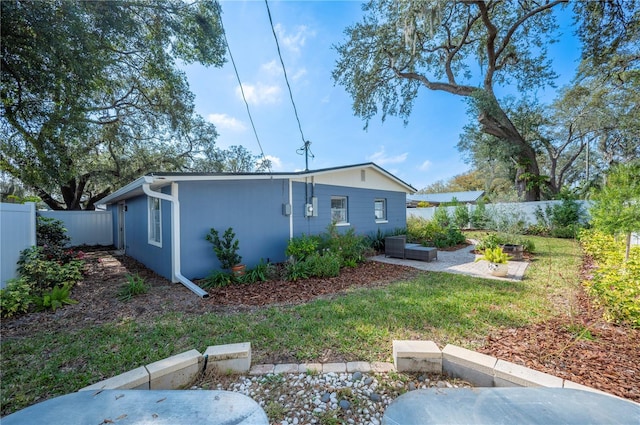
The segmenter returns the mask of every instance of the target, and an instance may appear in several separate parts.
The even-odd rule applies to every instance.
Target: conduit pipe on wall
[[[172,221],[171,225],[172,233],[172,277],[173,282],[180,283],[199,296],[203,298],[208,298],[208,293],[181,274],[181,259],[180,226],[180,208],[178,196],[178,185],[174,182],[171,187],[171,195],[166,194],[152,190],[149,185],[156,180],[150,176],[145,176],[145,182],[142,186],[143,192],[149,196],[170,202],[172,206]]]

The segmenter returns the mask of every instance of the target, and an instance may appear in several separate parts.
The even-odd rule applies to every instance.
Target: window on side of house
[[[337,225],[348,225],[348,202],[347,197],[339,196],[331,196],[331,221]]]
[[[386,222],[387,220],[386,199],[379,198],[374,200],[374,210],[375,218],[376,222]]]
[[[160,247],[162,246],[161,215],[161,200],[153,197],[148,197],[148,240],[149,244],[154,245]]]

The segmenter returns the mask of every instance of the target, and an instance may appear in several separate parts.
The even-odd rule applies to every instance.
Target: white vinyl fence
[[[17,263],[21,251],[30,247],[36,244],[35,217],[35,203],[18,204],[0,203],[0,288],[4,288],[6,281],[17,276]]]
[[[6,281],[17,276],[17,263],[21,251],[36,244],[36,211],[34,203],[20,204],[0,203],[0,289],[5,286]],[[109,246],[113,245],[112,216],[110,211],[37,211],[39,215],[56,219],[61,221],[67,230],[67,234],[70,238],[69,246],[94,245]]]
[[[527,202],[511,203],[507,203],[485,204],[486,213],[488,217],[504,216],[507,215],[517,220],[521,220],[527,225],[537,224],[537,220],[535,213],[538,208],[545,211],[547,207],[555,204],[559,204],[563,201],[555,200],[550,201]],[[427,219],[432,219],[436,211],[437,207],[430,207],[426,208],[407,208],[407,218],[413,216],[421,217]],[[576,201],[581,204],[586,214],[588,214],[588,209],[590,205],[588,201]],[[470,215],[477,207],[477,205],[468,204],[466,206]],[[453,216],[456,207],[445,207],[450,217]]]

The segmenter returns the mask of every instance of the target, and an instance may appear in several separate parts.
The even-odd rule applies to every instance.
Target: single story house
[[[414,188],[373,163],[288,173],[152,173],[139,178],[100,201],[112,212],[114,240],[116,247],[164,277],[183,284],[203,297],[207,294],[190,281],[208,276],[214,270],[221,268],[211,244],[204,238],[213,227],[222,234],[229,227],[233,228],[239,243],[239,253],[247,267],[253,267],[261,261],[281,262],[286,260],[285,251],[289,240],[294,237],[323,233],[333,221],[339,230],[354,229],[357,234],[372,234],[380,230],[384,232],[406,227],[406,194],[415,193]]]
[[[420,202],[425,202],[432,206],[438,206],[444,203],[450,203],[454,201],[454,199],[461,204],[476,204],[485,192],[481,190],[476,191],[452,192],[442,193],[420,194],[413,194],[407,198],[407,202],[406,204],[407,208],[416,208]]]

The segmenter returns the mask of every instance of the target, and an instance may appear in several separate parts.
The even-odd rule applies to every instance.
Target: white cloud
[[[408,155],[406,152],[399,155],[393,156],[387,156],[384,147],[381,147],[379,151],[367,157],[367,161],[368,160],[377,164],[377,165],[394,164],[402,163],[407,159]]]
[[[261,68],[261,71],[269,75],[279,75],[282,73],[281,69],[281,65],[275,59],[267,63],[262,64],[260,68]]]
[[[207,120],[215,125],[219,129],[224,129],[236,131],[244,131],[245,127],[243,123],[239,120],[226,114],[218,114],[214,113],[207,116]]]
[[[275,30],[280,44],[282,45],[292,52],[299,54],[302,47],[304,47],[307,37],[311,37],[315,36],[315,32],[310,30],[304,25],[297,26],[292,34],[287,34],[281,24],[275,24]]]
[[[432,162],[428,160],[425,160],[421,165],[419,168],[421,171],[427,171],[431,168],[432,164]]]
[[[280,100],[281,88],[276,85],[267,85],[260,82],[254,85],[250,84],[243,84],[242,86],[247,102],[250,104],[258,105],[263,104],[277,104]],[[236,89],[236,94],[241,98],[242,96],[239,85]]]
[[[307,70],[304,68],[302,68],[298,70],[293,74],[292,78],[294,81],[298,81],[299,80],[307,74]]]

